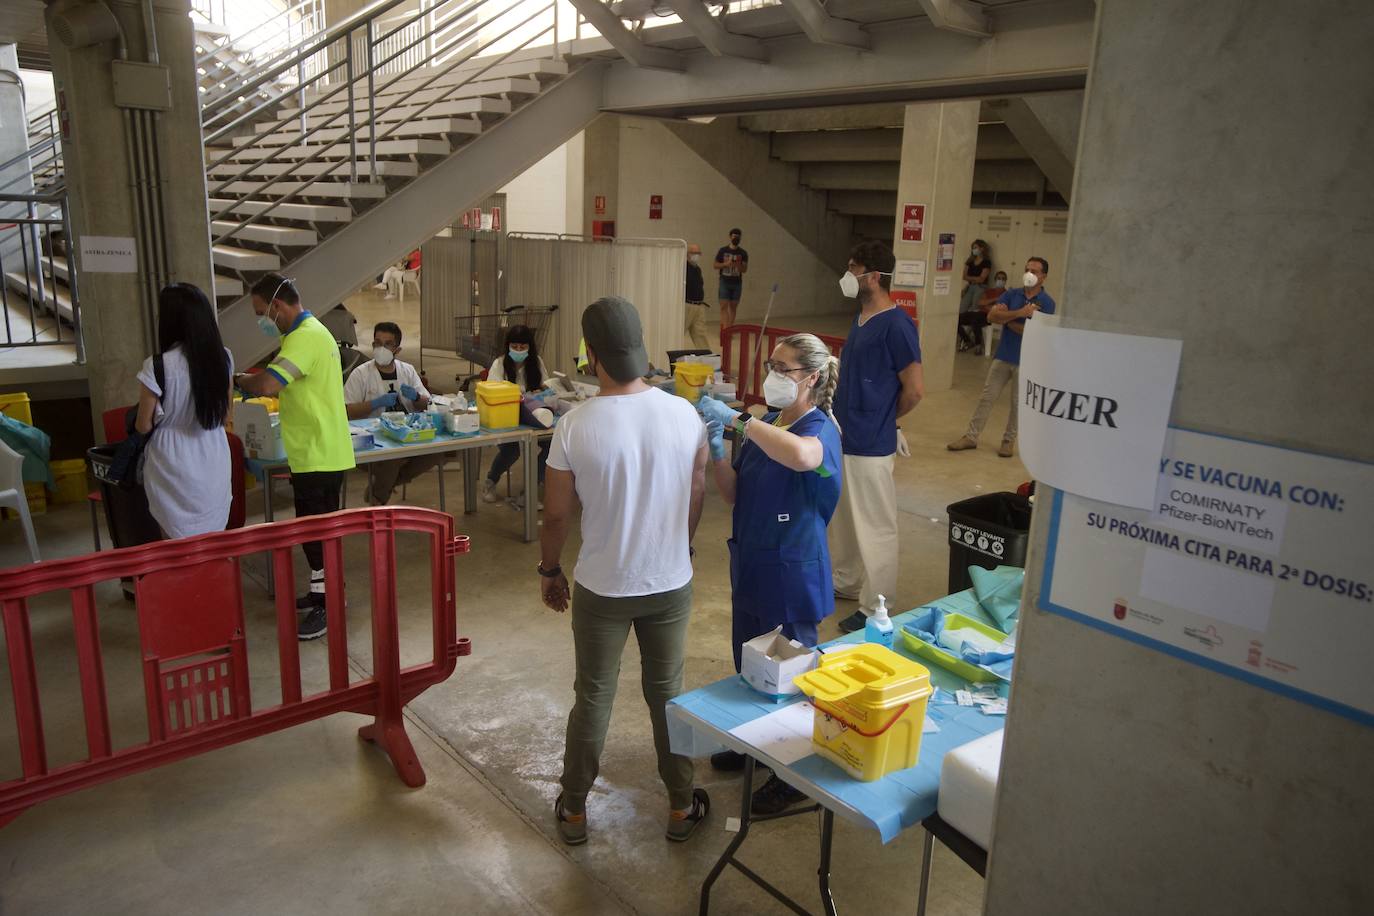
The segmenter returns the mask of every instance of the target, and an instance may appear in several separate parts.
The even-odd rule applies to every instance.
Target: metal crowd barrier
[[[765,330],[761,325],[737,324],[722,330],[722,371],[737,381],[737,399],[748,405],[761,405],[765,403],[762,394],[763,364],[771,358],[771,354],[780,339],[802,332],[797,330],[769,327]],[[841,337],[817,334],[817,338],[827,345],[834,356],[840,356],[845,340]],[[763,347],[758,346],[761,334],[763,338]]]
[[[415,788],[426,778],[404,728],[402,707],[426,689],[449,678],[458,657],[470,653],[470,641],[457,636],[453,557],[468,552],[468,538],[454,535],[452,516],[429,509],[401,507],[358,509],[0,570],[0,599],[23,777],[0,783],[0,827],[40,802],[339,712],[352,712],[376,717],[358,735],[384,748],[403,782]],[[293,581],[292,549],[315,539],[324,544],[329,688],[303,698],[295,600],[292,588],[279,588],[275,598],[281,703],[255,711],[251,701],[240,570],[241,556],[268,551],[279,582]],[[70,594],[88,757],[57,767],[49,766],[29,615],[29,600],[63,590]],[[94,586],[122,576],[134,579],[149,740],[113,751]],[[401,668],[396,592],[396,533],[406,531],[429,535],[433,659],[407,668]],[[370,539],[372,676],[349,684],[342,538],[364,534]]]

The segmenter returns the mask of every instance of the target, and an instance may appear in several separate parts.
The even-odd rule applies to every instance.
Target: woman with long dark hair
[[[988,285],[992,269],[991,251],[988,243],[981,239],[975,239],[972,245],[970,253],[964,264],[964,279],[966,284],[961,296],[960,315],[977,310],[979,300]],[[958,349],[963,350],[975,345],[976,341],[968,328],[961,323],[958,332]]]
[[[522,395],[539,393],[548,374],[539,354],[535,335],[532,329],[524,325],[514,325],[508,329],[506,336],[506,352],[494,361],[488,372],[487,381],[507,381],[518,385]],[[482,501],[493,503],[499,501],[495,486],[519,457],[520,448],[517,443],[501,444],[482,489]],[[538,459],[538,479],[541,486],[544,480],[546,462],[550,442],[546,439],[541,441]]]
[[[166,286],[159,295],[158,345],[163,366],[163,385],[159,385],[151,357],[137,375],[141,385],[136,427],[140,433],[151,433],[143,458],[143,479],[151,513],[169,539],[225,529],[231,505],[231,456],[225,429],[230,409],[233,368],[232,356],[223,345],[213,305],[199,288],[186,282]]]

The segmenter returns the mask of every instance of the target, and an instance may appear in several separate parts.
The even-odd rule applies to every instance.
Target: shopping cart
[[[459,389],[464,390],[502,354],[507,330],[518,325],[528,326],[533,331],[537,347],[546,353],[550,330],[559,305],[544,306],[511,305],[494,312],[476,312],[455,318],[455,332],[460,357],[474,364],[474,370],[467,376],[458,376]]]

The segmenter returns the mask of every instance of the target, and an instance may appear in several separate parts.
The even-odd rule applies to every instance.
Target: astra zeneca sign
[[[1181,352],[1181,341],[1058,327],[1044,315],[1026,321],[1018,383],[1018,414],[1022,459],[1035,478],[1061,490],[1100,501],[1145,509],[1153,505]]]

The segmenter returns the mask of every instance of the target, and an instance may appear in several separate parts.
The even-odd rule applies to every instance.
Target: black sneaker
[[[296,601],[296,610],[301,611],[308,611],[317,608],[323,608],[325,605],[325,595],[321,592],[310,591],[299,597]]]
[[[751,803],[751,813],[757,815],[768,815],[780,813],[792,805],[805,800],[808,796],[779,779],[776,775],[772,775],[760,788],[753,793]]]
[[[314,640],[325,635],[327,631],[327,621],[326,612],[322,604],[309,612],[298,626],[298,639],[302,641]]]
[[[867,622],[867,616],[860,610],[845,618],[838,623],[839,629],[845,633],[851,633],[864,629]]]
[[[732,750],[725,750],[711,755],[710,762],[713,769],[726,772],[739,772],[745,767],[746,755]]]

